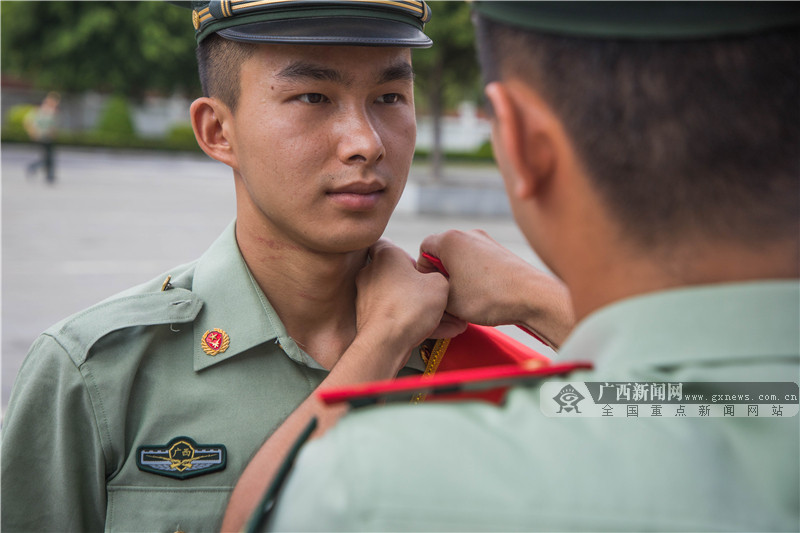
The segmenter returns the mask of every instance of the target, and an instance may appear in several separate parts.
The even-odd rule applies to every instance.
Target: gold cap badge
[[[210,356],[214,356],[227,350],[230,340],[226,332],[218,328],[214,328],[213,330],[207,331],[204,334],[201,341],[201,345],[204,352]]]

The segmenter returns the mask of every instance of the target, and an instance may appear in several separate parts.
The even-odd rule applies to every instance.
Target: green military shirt
[[[163,288],[164,276],[109,299],[55,325],[36,340],[20,370],[3,424],[2,459],[2,531],[8,531],[217,531],[229,496],[242,470],[261,444],[328,374],[294,342],[251,275],[239,251],[232,224],[199,260],[171,271],[170,285]],[[206,342],[224,350],[210,356],[203,348],[203,339],[216,329],[220,331]],[[418,353],[413,355],[408,366],[425,369]]]
[[[359,409],[302,451],[271,518],[272,530],[376,531],[657,530],[799,531],[800,527],[800,442],[800,417],[676,417],[613,417],[545,417],[540,386],[513,389],[502,408],[478,402]],[[628,299],[601,309],[580,323],[560,351],[559,360],[593,360],[595,370],[578,372],[554,381],[587,382],[649,381],[654,382],[797,382],[800,377],[800,294],[797,281],[771,281],[677,289]]]

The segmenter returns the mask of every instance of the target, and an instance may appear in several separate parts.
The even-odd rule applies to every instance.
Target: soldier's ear
[[[192,125],[197,142],[203,151],[212,158],[238,170],[238,162],[233,146],[233,115],[228,107],[216,98],[203,97],[197,99],[191,104],[190,113]]]
[[[513,80],[508,82],[493,82],[486,87],[486,94],[494,111],[493,138],[495,156],[506,179],[507,188],[509,193],[520,199],[525,199],[536,195],[545,189],[556,168],[556,154],[553,135],[553,115],[538,95],[522,83]]]

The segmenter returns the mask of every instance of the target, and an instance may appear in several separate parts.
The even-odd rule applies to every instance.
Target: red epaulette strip
[[[592,363],[580,361],[528,368],[525,364],[517,365],[503,365],[446,372],[427,377],[413,376],[318,391],[317,395],[323,403],[329,405],[346,402],[352,407],[360,407],[382,402],[410,401],[420,393],[426,395],[426,401],[437,400],[449,400],[474,399],[473,393],[506,388],[516,385],[522,385],[551,376],[562,375],[577,370],[592,369]],[[498,394],[495,403],[501,402],[504,394]]]

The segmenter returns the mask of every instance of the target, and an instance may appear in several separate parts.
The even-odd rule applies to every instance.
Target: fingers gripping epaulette
[[[203,306],[203,301],[189,290],[178,288],[171,288],[170,290],[135,294],[107,300],[89,308],[57,324],[45,333],[55,338],[63,347],[77,365],[81,365],[85,361],[92,346],[100,339],[112,332],[130,327],[185,323],[193,321]]]

